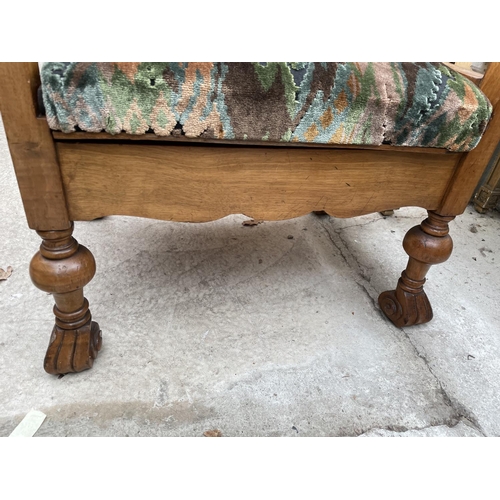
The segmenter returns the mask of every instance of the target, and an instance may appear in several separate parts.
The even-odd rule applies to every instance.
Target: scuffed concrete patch
[[[373,429],[359,436],[360,437],[482,437],[482,434],[469,425],[466,424],[461,421],[454,426],[450,426],[444,425],[428,427],[423,429],[414,429],[402,432],[400,432],[384,429]]]

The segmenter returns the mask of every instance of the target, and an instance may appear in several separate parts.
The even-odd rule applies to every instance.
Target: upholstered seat
[[[50,128],[68,133],[76,131],[139,134],[152,133],[163,136],[174,135],[227,140],[366,145],[389,145],[446,148],[452,151],[467,151],[475,147],[481,137],[490,118],[492,108],[484,94],[466,78],[439,63],[52,63],[45,63],[42,69],[42,86],[47,118]]]

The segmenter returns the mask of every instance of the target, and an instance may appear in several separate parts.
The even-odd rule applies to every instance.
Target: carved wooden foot
[[[67,330],[54,326],[44,362],[44,367],[45,371],[51,374],[64,374],[72,372],[78,372],[92,368],[93,364],[102,345],[102,338],[99,326],[96,322],[92,321],[80,328]]]
[[[91,368],[102,343],[101,333],[98,324],[92,321],[88,302],[83,295],[83,287],[91,281],[96,271],[94,258],[89,250],[77,242],[72,236],[73,224],[69,229],[58,231],[37,231],[43,240],[39,250],[30,263],[30,276],[36,287],[53,294],[56,304],[54,308],[55,322],[44,364],[45,370],[51,374],[63,374],[82,371]]]
[[[408,326],[425,323],[431,320],[433,316],[431,305],[424,291],[423,286],[425,282],[425,277],[431,265],[441,263],[447,260],[451,254],[453,247],[453,243],[449,233],[448,223],[455,218],[451,216],[443,216],[428,210],[428,217],[421,224],[410,229],[404,238],[403,247],[410,257],[406,268],[398,282],[396,290],[383,292],[379,297],[379,305],[386,316],[398,327]]]

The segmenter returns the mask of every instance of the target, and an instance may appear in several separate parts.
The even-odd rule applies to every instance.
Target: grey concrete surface
[[[445,425],[429,427],[421,429],[411,430],[400,432],[392,431],[385,429],[374,429],[360,435],[359,437],[482,437],[483,435],[476,429],[465,421],[460,421],[457,425],[449,427]]]
[[[12,277],[0,283],[0,436],[7,436],[32,407],[48,415],[36,436],[202,436],[206,430],[219,429],[226,436],[500,436],[500,321],[498,303],[500,284],[497,256],[500,245],[500,213],[480,215],[470,209],[450,226],[456,249],[448,262],[430,270],[427,288],[436,318],[426,325],[399,330],[383,318],[375,299],[381,291],[393,288],[407,260],[401,244],[405,231],[422,220],[426,212],[418,208],[400,209],[393,218],[376,214],[345,220],[310,215],[283,222],[266,222],[254,227],[242,227],[243,214],[204,224],[182,224],[126,217],[113,217],[75,224],[75,237],[94,252],[98,273],[86,290],[93,315],[103,330],[104,346],[92,370],[58,379],[43,372],[42,363],[52,326],[52,298],[32,285],[28,275],[29,261],[39,246],[39,237],[27,227],[4,134],[0,128],[0,268],[14,267]]]

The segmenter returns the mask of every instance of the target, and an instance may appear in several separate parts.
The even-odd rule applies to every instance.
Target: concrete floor
[[[0,127],[0,268],[14,267],[12,277],[0,282],[0,436],[7,436],[32,407],[48,415],[36,436],[202,436],[205,431],[218,428],[224,436],[500,436],[500,272],[497,255],[500,244],[500,213],[478,214],[471,208],[450,225],[456,248],[449,261],[430,270],[426,289],[434,308],[435,319],[426,325],[398,330],[382,316],[376,301],[379,292],[393,288],[407,260],[401,244],[405,232],[424,218],[425,210],[405,207],[388,219],[376,214],[346,220],[310,215],[288,221],[264,223],[254,227],[242,227],[242,214],[203,224],[182,224],[126,217],[109,217],[93,222],[76,222],[75,237],[94,252],[99,272],[85,291],[94,317],[103,330],[104,346],[92,370],[58,379],[43,372],[42,363],[52,326],[52,298],[31,285],[27,267],[41,240],[27,226],[4,134]]]

